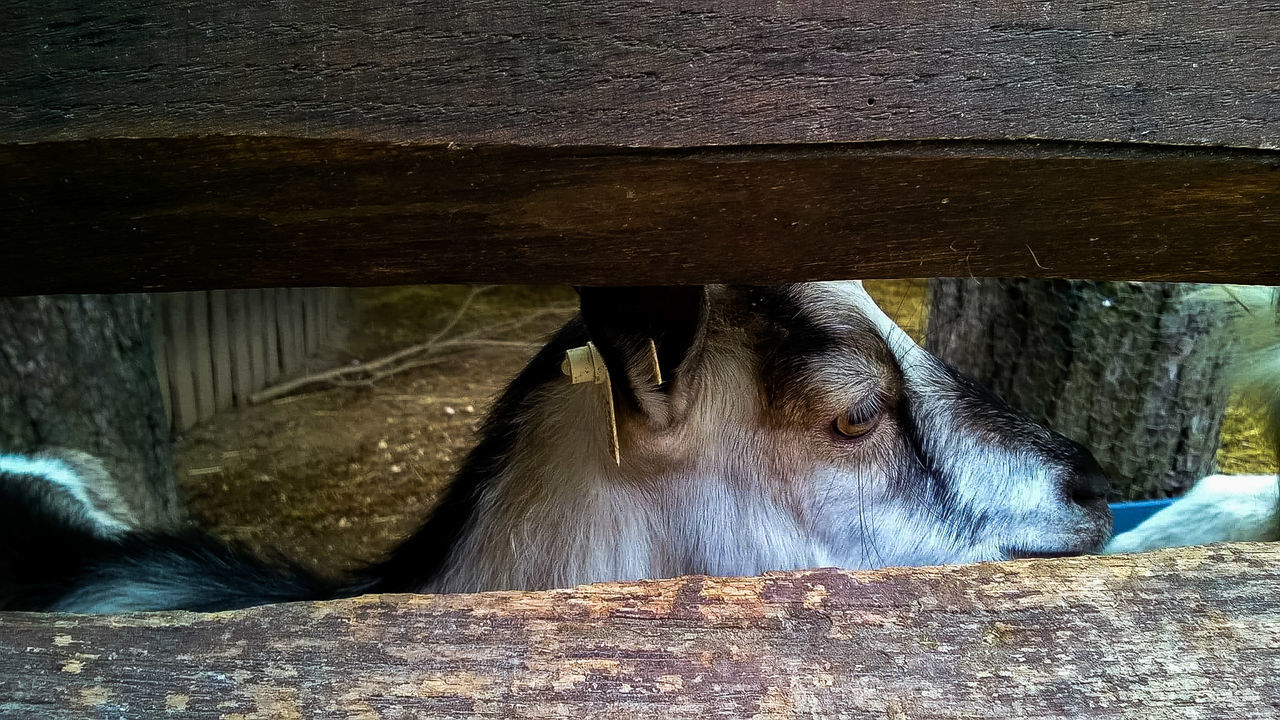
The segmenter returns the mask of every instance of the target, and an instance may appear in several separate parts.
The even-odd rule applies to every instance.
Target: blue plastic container
[[[1171,499],[1157,499],[1152,500],[1116,503],[1110,505],[1113,515],[1113,535],[1129,531],[1136,527],[1152,515],[1170,505],[1175,500]]]

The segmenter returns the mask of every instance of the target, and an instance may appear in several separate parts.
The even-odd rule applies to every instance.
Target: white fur
[[[811,291],[838,296],[874,324],[892,349],[915,396],[917,413],[932,420],[927,438],[938,458],[945,462],[962,505],[988,516],[991,526],[978,541],[963,548],[956,546],[954,533],[918,517],[921,510],[899,530],[891,529],[892,543],[898,548],[908,541],[912,549],[905,559],[912,564],[929,557],[940,563],[967,560],[1001,559],[1006,545],[1032,551],[1050,551],[1070,545],[1089,522],[1084,509],[1062,502],[1056,480],[1062,469],[1029,452],[1010,449],[978,434],[964,430],[956,403],[959,399],[940,370],[935,359],[906,334],[872,299],[860,282],[810,284]],[[895,506],[880,512],[904,513],[907,509]],[[886,521],[885,526],[894,529],[894,523]]]
[[[514,422],[513,443],[494,477],[486,478],[476,508],[440,572],[419,590],[441,592],[562,587],[591,582],[694,574],[739,575],[830,565],[857,568],[996,560],[1014,555],[1094,551],[1110,530],[1105,508],[1094,494],[1082,508],[1065,493],[1064,479],[1074,472],[1065,440],[1034,424],[980,408],[968,390],[883,313],[858,282],[801,285],[800,313],[837,339],[821,356],[779,354],[798,369],[766,376],[757,348],[776,348],[788,332],[770,329],[762,339],[729,322],[747,312],[741,296],[714,289],[710,302],[737,302],[708,326],[705,349],[663,389],[635,383],[641,412],[622,417],[622,466],[611,458],[604,399],[598,386],[552,382],[534,391]],[[278,579],[267,571],[249,579],[235,563],[224,565],[236,582],[211,574],[208,560],[173,552],[104,566],[57,603],[57,609],[102,612],[198,606],[233,589],[245,601],[271,596]],[[1222,483],[1208,478],[1184,499],[1134,532],[1116,539],[1108,550],[1145,549],[1140,542],[1170,544],[1168,534],[1177,529],[1179,542],[1258,538],[1275,531],[1276,482],[1269,478],[1224,495]],[[41,480],[49,490],[41,498],[106,537],[130,529],[123,503],[103,503],[112,484],[80,480],[73,466],[54,459],[0,456],[0,471]],[[896,405],[864,439],[849,442],[830,429],[835,418],[880,391]],[[810,391],[769,408],[778,377]],[[630,374],[647,378],[647,359]],[[895,360],[887,362],[882,339]]]
[[[1115,536],[1105,548],[1106,553],[1143,552],[1163,548],[1236,541],[1267,541],[1280,539],[1280,519],[1276,516],[1280,503],[1280,490],[1276,475],[1213,475],[1201,479],[1186,494],[1133,529]]]
[[[103,614],[150,611],[159,608],[185,607],[219,593],[221,588],[203,586],[199,577],[169,573],[161,577],[143,578],[127,571],[96,575],[79,587],[61,597],[46,609],[51,612],[67,612],[91,614]],[[160,566],[145,568],[151,572],[160,571]]]
[[[907,499],[889,490],[884,461],[862,450],[829,462],[830,448],[803,431],[760,427],[759,375],[745,334],[729,331],[710,339],[696,377],[699,384],[684,420],[669,428],[639,428],[624,442],[622,467],[616,466],[607,452],[603,399],[592,386],[566,384],[544,392],[532,416],[524,419],[512,460],[491,487],[442,573],[424,590],[453,592],[503,588],[530,589],[684,574],[755,575],[766,571],[835,565],[856,568],[1004,559],[1008,547],[1049,551],[1074,548],[1091,532],[1083,510],[1063,500],[1056,486],[1061,468],[1024,449],[1008,449],[960,428],[951,387],[928,355],[877,307],[859,283],[814,283],[809,304],[818,321],[837,325],[862,317],[872,321],[895,353],[914,395],[926,400],[920,410],[930,428],[933,450],[944,459],[966,512],[983,515],[989,526],[978,536],[944,517],[923,498]],[[641,404],[656,404],[667,399],[641,397]],[[816,418],[828,424],[835,414]]]
[[[64,500],[73,504],[71,508],[62,508],[69,518],[83,517],[87,522],[83,523],[85,528],[105,537],[116,536],[130,529],[128,524],[102,509],[91,499],[83,477],[64,460],[46,456],[31,457],[9,454],[0,454],[0,474],[32,478],[35,482],[42,481],[56,489]]]

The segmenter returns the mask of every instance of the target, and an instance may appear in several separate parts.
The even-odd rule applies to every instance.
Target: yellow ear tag
[[[594,344],[589,341],[586,345],[574,348],[567,351],[561,367],[563,373],[570,378],[571,384],[591,383],[602,385],[606,400],[609,425],[611,455],[617,465],[621,464],[619,439],[610,376],[602,356]],[[649,343],[650,358],[652,365],[652,379],[656,386],[661,386],[663,380],[655,342],[650,338]]]
[[[661,386],[663,383],[663,379],[655,341],[651,339],[649,340],[650,356],[653,373],[653,380],[656,386]]]
[[[609,373],[603,358],[593,343],[589,342],[584,346],[573,348],[567,351],[561,367],[563,373],[569,377],[572,384],[590,383],[602,385],[607,405],[607,412],[609,427],[611,455],[617,465],[621,463],[619,442],[614,403]]]

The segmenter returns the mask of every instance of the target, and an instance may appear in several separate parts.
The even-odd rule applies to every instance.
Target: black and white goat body
[[[132,526],[127,514],[104,508],[100,498],[110,495],[60,459],[2,456],[0,464],[0,608],[91,612],[171,609],[214,610],[274,602],[396,591],[451,592],[562,587],[597,581],[697,574],[736,575],[821,566],[865,568],[1079,554],[1099,550],[1111,532],[1105,478],[1087,450],[1023,417],[916,345],[876,305],[858,282],[759,287],[584,288],[580,291],[581,313],[556,334],[509,386],[491,411],[475,447],[431,518],[387,559],[343,584],[330,584],[289,563],[265,561],[198,531],[159,534]],[[590,341],[598,348],[611,378],[622,462],[611,455],[608,409],[598,386],[569,384],[560,368],[566,351]],[[663,381],[652,371],[654,346]]]

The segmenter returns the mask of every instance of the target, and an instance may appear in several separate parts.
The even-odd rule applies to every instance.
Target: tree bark
[[[1185,301],[1196,285],[1049,280],[939,279],[931,281],[927,347],[962,371],[986,385],[1012,405],[1090,448],[1113,480],[1113,501],[1175,496],[1215,469],[1215,456],[1230,388],[1224,377],[1230,354],[1229,344],[1207,341],[1225,320],[1221,310],[1207,304]]]
[[[0,613],[0,707],[16,716],[56,720],[91,717],[274,718],[653,718],[663,720],[846,718],[865,720],[1120,718],[1232,720],[1280,715],[1280,607],[1273,600],[1280,592],[1280,547],[1272,543],[1185,548],[1155,553],[860,572],[816,570],[743,578],[694,577],[591,585],[567,590],[426,596],[386,595],[316,603],[294,603],[212,614],[178,612],[107,616]]]
[[[0,451],[29,452],[51,447],[71,448],[98,456],[117,481],[118,489],[137,519],[150,526],[167,526],[178,522],[181,513],[167,423],[155,368],[150,299],[143,295],[65,295],[0,299]]]

